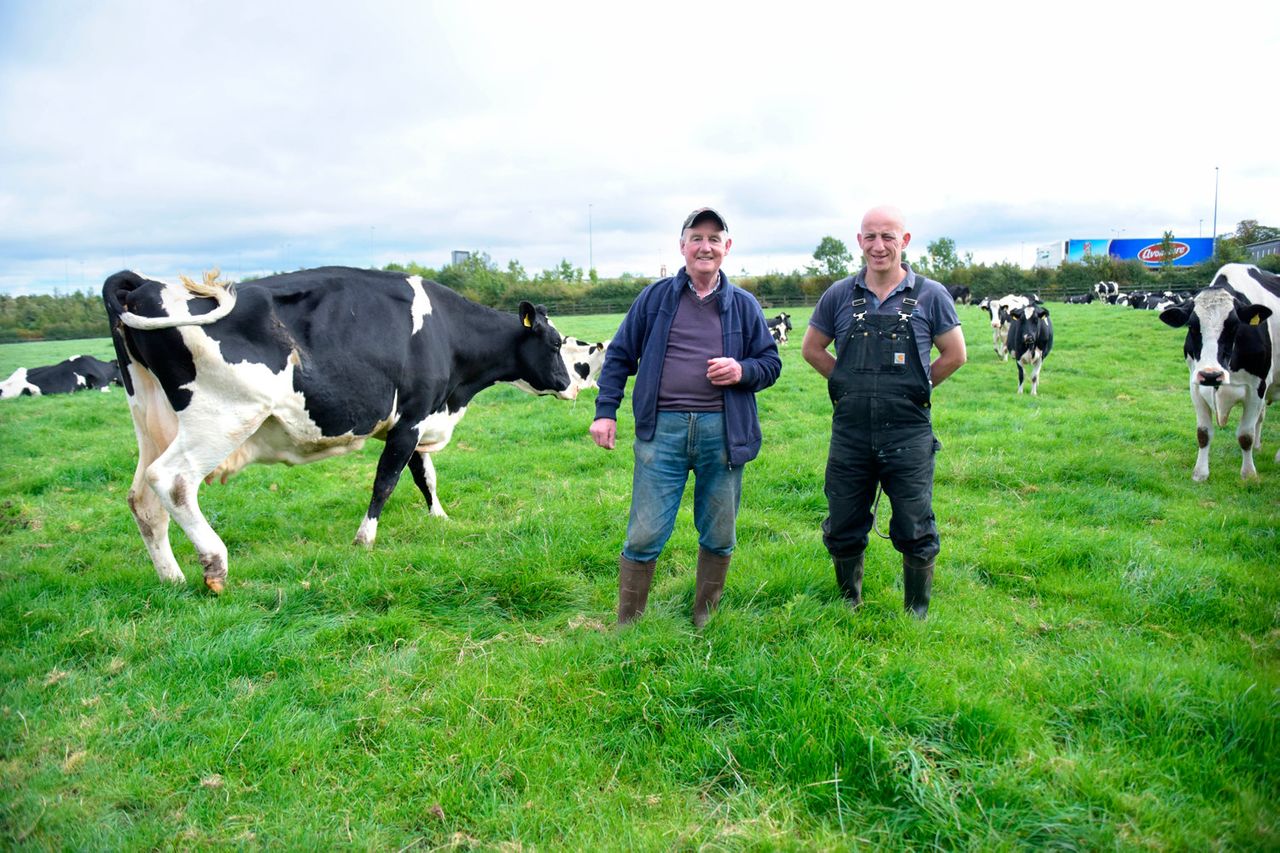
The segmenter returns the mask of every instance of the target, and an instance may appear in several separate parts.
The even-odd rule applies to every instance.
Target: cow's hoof
[[[1194,472],[1191,479],[1195,482],[1203,482],[1207,481],[1209,476],[1207,472],[1202,473],[1198,472]]]
[[[225,591],[225,580],[217,578],[205,578],[205,584],[210,593],[220,596]]]

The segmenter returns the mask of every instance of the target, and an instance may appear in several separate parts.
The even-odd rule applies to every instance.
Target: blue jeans
[[[656,560],[672,533],[689,472],[694,472],[694,520],[701,548],[724,557],[732,553],[736,542],[735,525],[741,495],[742,467],[729,465],[723,412],[659,412],[653,440],[635,440],[632,504],[623,555],[636,563]]]

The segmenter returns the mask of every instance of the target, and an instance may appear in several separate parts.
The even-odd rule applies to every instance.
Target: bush
[[[1265,256],[1258,261],[1257,266],[1264,270],[1274,273],[1280,273],[1280,254],[1272,254]]]

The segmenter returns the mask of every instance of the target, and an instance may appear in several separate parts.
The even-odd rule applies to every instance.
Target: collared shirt
[[[891,314],[906,310],[902,301],[910,294],[918,303],[911,319],[912,328],[921,360],[927,376],[930,370],[932,342],[935,338],[961,324],[954,303],[944,286],[915,272],[904,262],[905,277],[882,301],[866,285],[866,268],[861,269],[857,274],[833,283],[819,300],[809,323],[815,330],[835,341],[837,352],[846,339],[853,321],[852,301],[863,297],[870,313]]]
[[[687,284],[688,289],[693,293],[694,297],[703,302],[708,301],[722,290],[725,279],[723,273],[718,271],[716,283],[712,290],[705,296],[700,295],[696,288],[692,277],[689,277]]]

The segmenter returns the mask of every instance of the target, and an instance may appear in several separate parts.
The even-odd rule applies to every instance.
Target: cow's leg
[[[1242,413],[1237,431],[1237,440],[1242,452],[1241,478],[1246,479],[1257,478],[1258,474],[1253,459],[1253,451],[1259,442],[1264,405],[1262,401],[1255,393],[1250,392],[1245,395]]]
[[[140,458],[126,499],[160,580],[178,584],[185,583],[185,578],[178,565],[168,537],[170,516],[146,481],[145,471],[166,449],[176,431],[176,421],[170,411],[157,407],[151,408],[140,405],[131,400],[130,411],[134,421]],[[142,383],[135,377],[135,389]]]
[[[1210,405],[1203,397],[1197,385],[1193,383],[1191,387],[1191,396],[1196,416],[1198,452],[1192,476],[1193,481],[1202,482],[1208,479],[1209,473],[1209,464],[1210,446],[1214,431],[1214,414]]]
[[[1023,394],[1025,377],[1022,363],[1019,359],[1016,363],[1018,374],[1018,381],[1017,394]]]
[[[1264,402],[1260,414],[1255,439],[1255,449],[1261,449],[1261,437],[1262,425],[1265,420],[1265,416],[1269,406]],[[1280,448],[1278,448],[1274,459],[1275,462],[1280,463]]]
[[[1031,380],[1031,394],[1034,396],[1038,396],[1038,380],[1043,363],[1042,359],[1038,359],[1033,362]]]
[[[435,517],[444,518],[448,517],[439,501],[437,486],[437,476],[430,454],[422,450],[416,450],[411,456],[409,462],[409,468],[415,483],[426,500],[430,514]]]
[[[181,527],[191,542],[204,569],[204,581],[207,589],[219,595],[225,587],[228,570],[227,548],[199,509],[197,493],[203,479],[239,448],[246,438],[253,435],[266,417],[267,412],[246,421],[229,412],[218,418],[200,418],[208,423],[198,431],[184,430],[179,418],[179,431],[173,442],[145,472],[146,479],[159,500]]]
[[[413,426],[398,425],[388,433],[385,446],[378,463],[372,495],[368,510],[355,536],[354,543],[371,547],[375,541],[379,516],[387,500],[395,488],[401,473],[414,455],[418,442],[419,431]]]

